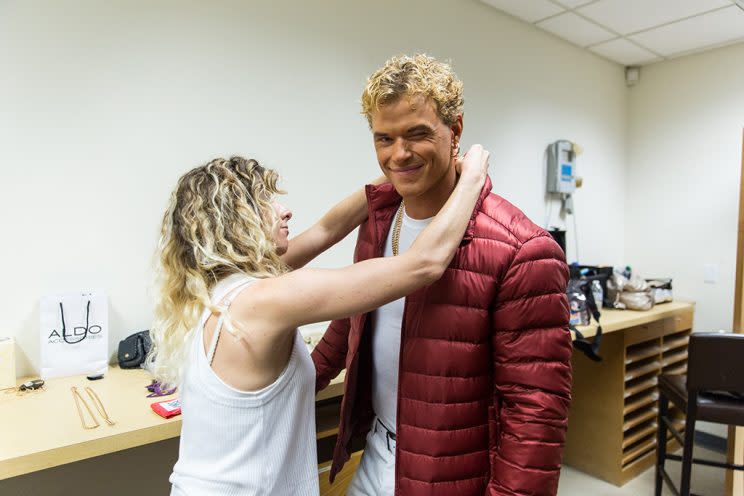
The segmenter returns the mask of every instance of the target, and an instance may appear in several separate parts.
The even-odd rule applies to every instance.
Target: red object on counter
[[[170,418],[177,415],[181,414],[181,405],[179,399],[172,400],[152,403],[151,406],[152,410],[156,412],[159,415],[164,418]]]

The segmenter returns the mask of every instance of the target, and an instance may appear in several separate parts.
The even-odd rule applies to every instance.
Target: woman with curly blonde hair
[[[178,460],[171,475],[172,495],[318,495],[314,399],[315,369],[297,326],[339,318],[369,311],[439,279],[460,242],[485,179],[488,153],[476,145],[456,164],[462,175],[447,204],[407,251],[399,256],[369,260],[339,269],[328,270],[299,268],[344,237],[367,217],[365,190],[360,190],[336,205],[316,224],[289,242],[287,225],[292,213],[275,201],[278,173],[245,158],[216,159],[180,177],[163,218],[159,248],[160,291],[152,333],[153,345],[148,367],[163,383],[180,385],[183,420]]]

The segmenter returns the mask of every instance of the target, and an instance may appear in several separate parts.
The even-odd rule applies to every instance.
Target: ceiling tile
[[[548,0],[480,0],[483,2],[516,17],[531,23],[541,20],[564,11],[564,9],[553,3]]]
[[[601,0],[576,10],[583,15],[623,35],[646,29],[732,4],[730,0]]]
[[[634,44],[624,38],[620,38],[593,46],[589,49],[598,54],[615,61],[625,66],[632,65],[640,65],[661,59],[651,52]]]
[[[590,3],[596,0],[554,0],[555,3],[558,3],[568,8],[574,8]]]
[[[583,47],[607,40],[615,37],[615,35],[591,22],[571,12],[567,12],[538,23],[538,26],[552,33],[573,43]]]
[[[628,37],[629,38],[652,50],[665,56],[669,56],[741,39],[744,39],[744,11],[736,6],[731,7],[664,26]]]

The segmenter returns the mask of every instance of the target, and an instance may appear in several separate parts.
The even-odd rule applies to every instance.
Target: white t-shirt
[[[401,328],[405,302],[405,298],[401,298],[381,307],[372,313],[372,359],[373,367],[372,390],[372,404],[375,413],[388,429],[395,433],[396,427],[400,347],[401,345]],[[405,252],[411,245],[416,238],[426,227],[432,221],[433,217],[420,220],[409,218],[404,211],[399,239],[399,254]],[[393,226],[391,226],[385,246],[384,257],[393,256],[392,249],[392,240]]]

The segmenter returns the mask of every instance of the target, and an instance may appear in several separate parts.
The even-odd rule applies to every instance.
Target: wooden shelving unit
[[[350,460],[346,462],[342,471],[337,474],[333,484],[330,484],[328,478],[333,452],[337,437],[340,415],[340,408],[342,396],[334,395],[316,401],[316,433],[319,467],[320,496],[342,496],[346,494],[346,490],[352,479],[361,458],[362,451],[358,451],[352,454]]]
[[[332,486],[328,481],[328,473],[331,463],[330,461],[319,464],[320,488],[320,496],[345,496],[348,487],[352,479],[356,469],[361,459],[362,451],[358,451],[351,454],[351,458],[347,461],[342,470],[336,477]]]
[[[338,433],[338,429],[340,413],[340,401],[334,401],[321,404],[316,404],[316,438],[320,440],[329,437],[336,436]]]
[[[600,350],[603,362],[593,362],[580,353],[574,353],[572,401],[564,463],[619,486],[623,484],[654,465],[657,436],[658,391],[657,386],[659,374],[685,373],[687,364],[687,348],[693,320],[693,304],[678,304],[657,310],[658,318],[639,312],[626,311],[629,323],[642,319],[644,323],[623,328],[620,314],[615,311],[609,311],[614,328],[604,336]],[[684,416],[680,410],[671,409],[670,414],[676,430],[684,429]],[[676,442],[668,432],[669,449],[675,448]]]

